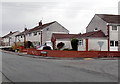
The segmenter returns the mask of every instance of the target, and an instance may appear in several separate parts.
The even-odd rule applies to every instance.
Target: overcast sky
[[[46,23],[53,22],[51,21],[56,21],[62,25],[70,31],[70,33],[84,33],[86,27],[95,14],[118,14],[118,1],[120,0],[3,0],[0,6],[0,7],[2,10],[0,16],[2,18],[0,22],[1,23],[0,26],[2,26],[2,36],[10,32],[11,31],[23,31],[25,26],[29,29],[34,27],[37,26],[39,21],[42,20],[44,25],[44,23]],[[16,1],[21,1],[19,2]]]

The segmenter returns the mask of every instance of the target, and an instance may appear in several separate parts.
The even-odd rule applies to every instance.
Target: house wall
[[[118,51],[120,51],[120,26],[118,26]]]
[[[108,44],[107,46],[108,42],[107,39],[103,38],[88,38],[88,51],[95,50],[96,51],[100,51],[100,48],[98,44],[98,41],[103,41],[104,43],[101,49],[101,51],[108,51]],[[83,39],[83,46],[78,45],[78,51],[86,51],[86,39]]]
[[[100,47],[98,43],[100,41],[104,42],[102,48],[101,46],[101,51],[108,51],[108,43],[107,39],[103,38],[92,38],[88,39],[88,50],[90,51],[91,50],[95,50],[100,51]]]
[[[23,34],[21,39],[21,36],[17,36],[16,40],[17,39],[16,43],[17,42],[20,42],[18,41],[23,42],[24,42],[24,37]]]
[[[99,29],[97,30],[102,30],[105,34],[106,36],[107,34],[107,28],[106,24],[108,24],[106,22],[96,15],[95,15],[89,24],[86,29],[86,32],[90,32],[94,31],[95,28]]]
[[[42,37],[42,45],[43,45],[48,42],[49,42],[50,45],[51,44],[53,43],[50,43],[51,42],[51,38],[53,33],[67,33],[68,35],[69,31],[60,25],[60,24],[56,22],[52,24],[43,29],[42,28],[42,33],[41,30],[39,30],[31,32],[31,36],[30,37],[27,33],[26,38],[27,41],[32,41],[34,45],[38,45],[41,44],[41,35]],[[34,37],[34,32],[37,32],[37,35],[35,36]],[[39,33],[40,33],[40,34],[39,35]],[[22,41],[23,41],[23,40],[22,39]],[[52,46],[53,45],[51,45],[51,46]]]
[[[37,35],[34,36],[34,32],[33,31],[29,37],[29,34],[26,35],[26,40],[29,41],[33,42],[33,44],[37,46],[38,45],[40,44],[41,37],[41,33],[39,31],[35,31],[37,32]]]
[[[9,38],[7,37],[8,38],[3,38],[3,42],[5,43],[5,46],[9,46]]]
[[[66,48],[71,49],[72,49],[71,44],[71,39],[57,39],[56,42],[56,47],[57,49],[57,44],[61,42],[63,42],[65,44],[64,49]]]
[[[78,45],[78,51],[86,51],[86,40],[85,39],[81,39],[83,40],[83,45]],[[79,40],[81,40],[80,38]]]
[[[15,41],[16,38],[15,37],[16,35],[20,33],[21,32],[17,32],[13,34],[8,37],[4,38],[3,39],[4,44],[5,42],[5,46],[12,46],[12,45]]]
[[[55,33],[63,33],[68,34],[70,32],[62,26],[57,22],[56,22],[47,27],[43,29],[43,43],[42,44],[46,43],[46,41],[51,41],[52,34]]]
[[[20,33],[21,32],[17,32],[13,34],[9,37],[11,37],[10,41],[10,45],[11,47],[16,40],[16,37],[14,37]]]

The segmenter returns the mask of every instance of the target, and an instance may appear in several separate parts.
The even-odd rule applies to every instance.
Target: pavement
[[[115,57],[101,58],[87,58],[75,57],[77,58],[72,57],[68,58],[69,57],[56,57],[42,56],[30,55],[24,52],[25,53],[13,52],[9,51],[1,50],[3,52],[12,54],[22,56],[34,58],[48,59],[53,59],[66,60],[119,60],[120,58]]]

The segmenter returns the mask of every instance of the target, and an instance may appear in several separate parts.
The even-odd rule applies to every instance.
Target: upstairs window
[[[34,36],[38,35],[37,34],[37,32],[34,32]]]
[[[116,30],[117,32],[117,26],[112,26],[112,30]]]

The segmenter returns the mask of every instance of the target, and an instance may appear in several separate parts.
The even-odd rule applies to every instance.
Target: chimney
[[[24,31],[28,30],[26,29],[28,28],[24,28]]]
[[[9,32],[12,33],[12,31]]]
[[[42,26],[42,19],[39,23],[39,26]]]

